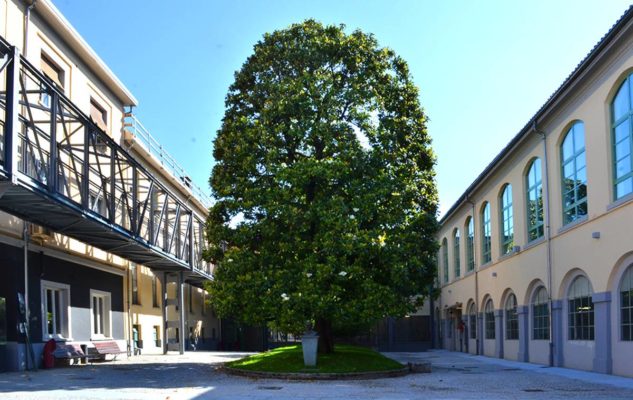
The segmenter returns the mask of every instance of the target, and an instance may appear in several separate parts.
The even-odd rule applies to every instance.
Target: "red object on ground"
[[[55,361],[54,356],[54,352],[56,348],[56,343],[54,339],[50,339],[45,345],[43,351],[43,360],[44,368],[47,369],[53,368],[54,366]]]

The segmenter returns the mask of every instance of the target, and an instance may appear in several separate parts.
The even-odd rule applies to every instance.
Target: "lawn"
[[[385,371],[402,369],[403,365],[370,349],[361,347],[345,345],[336,345],[333,354],[318,354],[317,367],[305,367],[303,361],[302,345],[295,345],[279,348],[230,362],[225,365],[232,368],[253,371],[289,373],[350,373],[376,371]]]

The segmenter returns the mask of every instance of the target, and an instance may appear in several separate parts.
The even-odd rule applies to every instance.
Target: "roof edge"
[[[124,106],[138,106],[138,101],[134,96],[90,46],[55,6],[48,0],[37,0],[34,9],[60,36],[79,56],[107,86],[122,102]]]
[[[608,45],[613,38],[633,19],[633,5],[631,5],[571,73],[525,125],[483,170],[479,175],[468,187],[458,199],[439,220],[439,224],[443,225],[445,221],[451,217],[463,203],[467,201],[475,190],[496,168],[506,157],[510,155],[512,149],[518,145],[521,140],[525,139],[530,132],[534,131],[537,123],[547,112],[561,97],[565,91],[569,88],[600,54]]]

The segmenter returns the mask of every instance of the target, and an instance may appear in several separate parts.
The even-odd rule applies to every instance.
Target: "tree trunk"
[[[334,345],[332,333],[332,322],[326,319],[320,318],[316,322],[316,330],[319,335],[318,352],[322,354],[326,354],[334,352]]]

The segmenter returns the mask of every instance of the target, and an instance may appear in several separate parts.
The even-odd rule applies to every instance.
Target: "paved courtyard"
[[[0,399],[11,399],[197,399],[482,399],[628,399],[633,399],[633,379],[616,377],[557,368],[551,368],[442,351],[433,351],[424,353],[392,353],[388,355],[403,362],[429,360],[433,366],[433,374],[414,374],[399,378],[364,381],[306,381],[258,380],[230,376],[214,370],[220,363],[243,356],[243,354],[215,352],[196,352],[183,355],[148,355],[101,364],[78,366],[27,373],[0,373]]]

